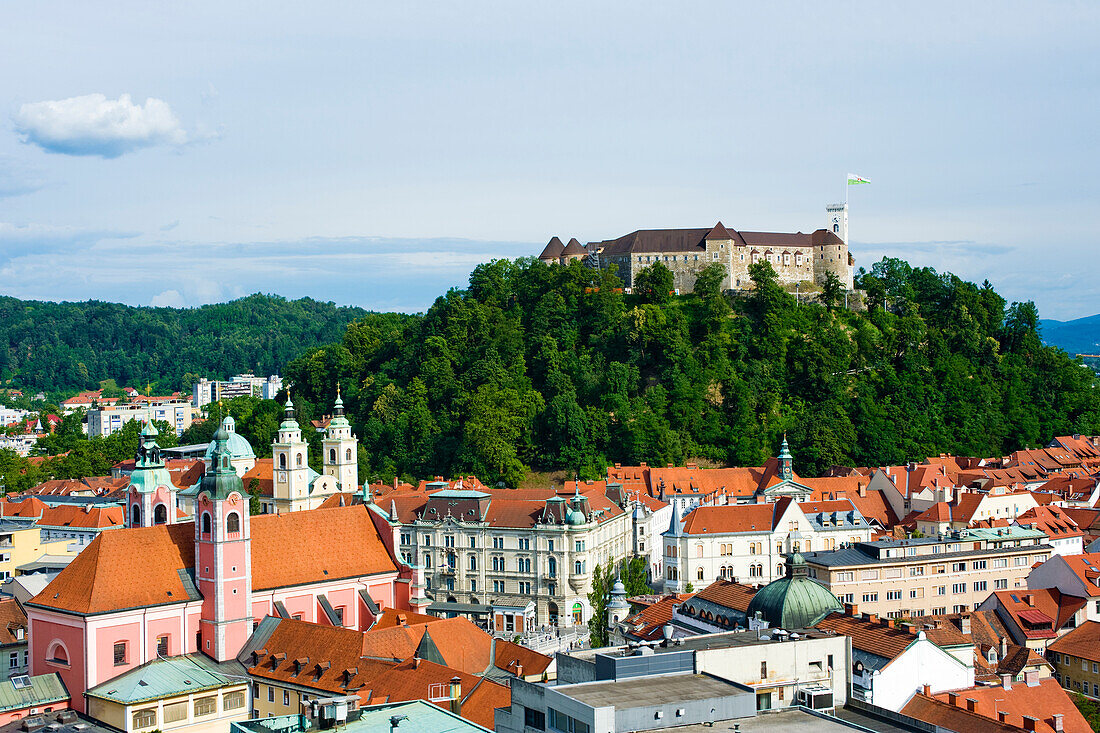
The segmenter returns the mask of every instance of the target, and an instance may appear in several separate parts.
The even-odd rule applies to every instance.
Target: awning
[[[1025,609],[1018,612],[1018,616],[1025,621],[1034,625],[1051,625],[1052,628],[1054,623],[1053,619],[1038,609]]]

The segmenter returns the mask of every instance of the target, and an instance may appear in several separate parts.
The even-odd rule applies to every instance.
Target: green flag
[[[868,184],[871,182],[869,180],[854,174],[848,174],[847,180],[847,184],[850,185]]]

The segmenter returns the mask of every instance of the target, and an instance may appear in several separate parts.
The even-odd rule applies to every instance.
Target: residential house
[[[0,673],[9,678],[14,676],[27,674],[29,665],[28,638],[27,632],[28,626],[27,617],[18,600],[14,598],[0,598]]]
[[[1002,685],[973,687],[932,694],[921,692],[902,708],[902,713],[919,719],[943,729],[963,731],[981,730],[981,723],[973,718],[981,718],[1019,730],[1038,733],[1091,733],[1091,727],[1054,678],[1039,679],[1037,675],[1028,675],[1023,685],[1006,679]],[[969,720],[954,711],[964,711],[971,716]],[[940,704],[929,704],[930,697]]]
[[[1067,595],[1085,599],[1084,619],[1100,621],[1100,553],[1084,553],[1071,556],[1055,555],[1031,570],[1027,577],[1027,589],[1032,590],[1055,588]]]
[[[1086,535],[1063,508],[1052,505],[1047,506],[1038,506],[1023,513],[1016,518],[1015,525],[1043,531],[1047,536],[1047,543],[1054,549],[1054,553],[1060,555],[1079,555],[1084,551],[1083,540]]]
[[[994,612],[1014,642],[1042,654],[1048,644],[1084,621],[1086,616],[1086,599],[1065,594],[1056,588],[1001,591],[994,592],[978,606],[978,610]]]
[[[0,681],[0,725],[9,724],[25,720],[32,716],[43,716],[58,711],[66,711],[69,706],[70,697],[59,676],[55,674],[50,674],[30,677],[25,674],[16,674]],[[46,718],[42,717],[43,724],[48,726],[51,733],[62,728],[56,723],[46,723]],[[58,717],[67,720],[71,714]],[[19,726],[27,725],[24,721]]]
[[[1054,676],[1065,689],[1096,699],[1100,699],[1100,621],[1087,621],[1047,646],[1046,657],[1054,668]]]

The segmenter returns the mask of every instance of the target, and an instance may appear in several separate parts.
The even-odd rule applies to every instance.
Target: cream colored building
[[[136,733],[154,730],[193,733],[224,733],[230,723],[249,718],[249,682],[240,676],[242,665],[217,664],[201,653],[181,656],[157,659],[86,691],[88,715],[125,733]]]
[[[903,618],[966,612],[975,608],[994,591],[1026,587],[1027,576],[1033,565],[1046,561],[1053,552],[1043,532],[1019,527],[954,531],[940,537],[860,542],[850,547],[830,552],[813,552],[805,555],[811,576],[825,585],[841,602],[857,604],[861,611],[892,618]]]
[[[69,540],[62,540],[50,542],[43,541],[41,537],[42,531],[38,526],[18,521],[0,520],[0,581],[17,576],[17,568],[40,559],[45,555],[74,557],[78,550],[69,548],[76,544]]]
[[[144,422],[155,420],[166,422],[173,427],[178,436],[192,424],[192,407],[190,402],[182,399],[155,400],[130,404],[103,405],[96,409],[90,409],[87,414],[87,430],[89,437],[105,436],[118,432],[128,421],[137,420]]]

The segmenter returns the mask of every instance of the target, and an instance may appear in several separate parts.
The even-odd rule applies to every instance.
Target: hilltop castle
[[[576,259],[599,269],[614,264],[626,287],[631,287],[638,272],[656,262],[662,262],[674,274],[674,288],[687,293],[693,288],[697,273],[709,264],[722,263],[727,270],[724,289],[743,289],[753,287],[747,270],[752,263],[769,261],[783,283],[811,282],[820,284],[830,272],[837,276],[848,290],[853,289],[853,259],[847,247],[848,214],[847,203],[827,206],[828,226],[809,234],[739,231],[725,227],[720,221],[712,228],[687,229],[638,230],[618,238],[582,245],[574,237],[565,246],[557,236],[553,237],[538,258],[545,263],[566,265]]]

